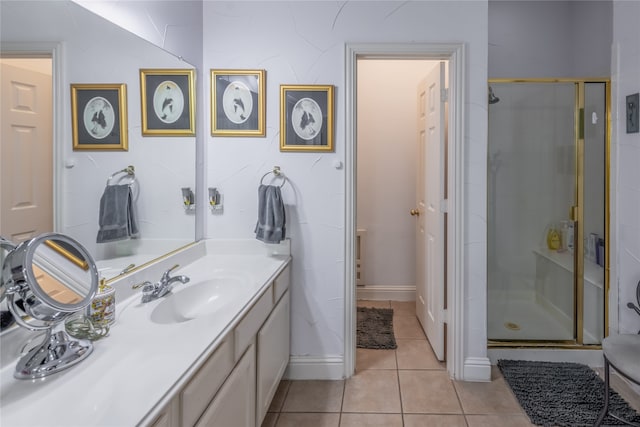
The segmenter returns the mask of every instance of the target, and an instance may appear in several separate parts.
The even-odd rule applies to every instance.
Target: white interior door
[[[441,61],[418,86],[418,133],[417,208],[410,212],[417,218],[416,234],[416,313],[438,360],[445,360],[444,312],[445,278],[445,239],[444,216],[446,211],[445,188],[445,127],[444,88],[445,64]]]
[[[50,75],[0,62],[0,120],[1,124],[0,161],[0,234],[16,243],[21,242],[43,232],[53,231],[53,206],[52,159],[53,154],[52,105],[52,79]]]

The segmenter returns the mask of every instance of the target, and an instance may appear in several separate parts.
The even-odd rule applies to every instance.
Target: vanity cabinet
[[[36,336],[26,328],[12,328],[1,335],[2,369],[0,373],[1,395],[11,397],[3,400],[0,410],[0,425],[53,427],[70,425],[87,426],[187,427],[201,426],[224,427],[260,427],[289,361],[290,301],[290,241],[268,246],[255,239],[239,240],[201,240],[109,283],[116,291],[116,320],[105,343],[100,342],[88,360],[45,381],[25,381],[14,377],[13,364],[21,349]],[[192,278],[192,282],[174,287],[173,294],[141,304],[141,293],[133,285],[157,280],[177,264],[184,266],[180,274]],[[99,404],[76,404],[88,400]],[[24,410],[35,405],[39,410]]]
[[[265,416],[289,361],[290,347],[290,269],[288,265],[257,299],[238,322],[227,334],[209,357],[150,425],[154,427],[259,427]]]

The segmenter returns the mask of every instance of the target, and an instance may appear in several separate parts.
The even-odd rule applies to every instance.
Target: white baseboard
[[[342,356],[315,357],[301,356],[291,356],[289,362],[288,366],[282,378],[290,380],[339,380],[344,378],[344,360]]]
[[[405,301],[414,301],[416,289],[415,286],[366,286],[357,288],[357,299],[370,300],[382,300]]]
[[[463,381],[484,382],[491,382],[491,363],[488,357],[469,357],[465,359],[463,371]]]

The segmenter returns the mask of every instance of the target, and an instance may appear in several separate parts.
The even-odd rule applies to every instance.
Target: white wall
[[[486,134],[487,3],[480,1],[458,2],[406,2],[383,1],[338,3],[329,2],[204,2],[204,68],[267,69],[267,133],[265,138],[207,138],[206,150],[207,185],[218,187],[225,195],[225,210],[222,216],[208,215],[207,237],[252,238],[257,212],[257,188],[260,177],[275,165],[280,165],[291,182],[282,189],[287,209],[288,233],[292,240],[292,353],[295,358],[341,363],[344,352],[345,238],[344,169],[336,169],[333,162],[345,160],[345,43],[368,42],[464,42],[466,54],[464,92],[465,173],[464,194],[465,255],[464,284],[467,297],[464,308],[464,357],[485,358],[486,354]],[[280,153],[279,148],[279,84],[332,84],[336,86],[336,137],[334,153]]]
[[[358,61],[357,68],[357,121],[357,227],[367,229],[363,250],[365,257],[362,261],[364,286],[382,287],[391,291],[399,286],[415,286],[415,247],[416,218],[409,215],[409,210],[416,206],[417,131],[417,88],[419,83],[438,62],[419,60],[376,60],[366,59]]]
[[[61,110],[61,129],[57,129],[58,141],[56,168],[60,178],[57,197],[62,199],[62,227],[59,231],[70,235],[79,240],[94,255],[100,252],[95,241],[98,228],[99,201],[108,177],[130,164],[136,166],[136,176],[140,190],[137,207],[141,238],[192,240],[194,236],[194,217],[183,212],[180,187],[195,185],[195,137],[141,137],[141,125],[139,68],[185,68],[190,67],[175,57],[71,2],[64,1],[24,2],[2,1],[0,40],[4,43],[17,42],[62,42],[64,80],[56,98]],[[129,151],[72,151],[70,83],[125,83],[127,88],[128,129]]]
[[[624,116],[625,99],[627,95],[640,92],[640,35],[640,2],[633,1],[613,0],[613,9],[612,101],[613,140],[613,165],[614,193],[612,218],[614,219],[611,226],[616,243],[612,249],[612,283],[618,283],[619,299],[614,298],[613,292],[610,303],[619,307],[619,333],[637,333],[640,328],[640,317],[625,306],[629,302],[637,303],[635,296],[636,285],[640,279],[640,167],[640,133],[627,134]],[[614,323],[612,332],[617,332]]]

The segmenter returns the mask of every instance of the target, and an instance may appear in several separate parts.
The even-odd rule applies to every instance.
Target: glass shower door
[[[578,129],[576,117],[577,85],[573,82],[508,82],[492,81],[490,85],[489,103],[488,168],[488,339],[498,341],[574,341],[576,336],[575,252],[576,232],[575,228],[577,196],[576,133]]]

